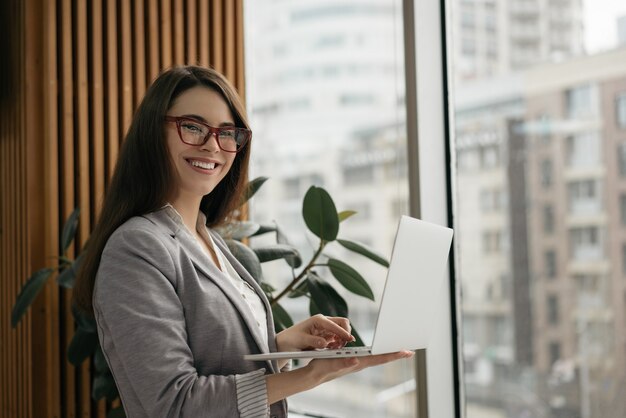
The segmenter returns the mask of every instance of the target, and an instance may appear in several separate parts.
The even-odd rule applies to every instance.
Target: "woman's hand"
[[[311,361],[304,369],[308,369],[308,374],[314,386],[327,382],[351,373],[357,372],[366,368],[379,365],[400,359],[409,358],[414,355],[414,351],[400,351],[400,352],[349,358],[327,359],[316,359]]]
[[[319,348],[329,348],[333,349],[342,347],[349,342],[354,341],[354,337],[350,333],[351,329],[350,324],[348,319],[340,317],[331,317],[318,314],[296,324],[289,328],[278,333],[276,337],[276,343],[279,351],[297,351],[314,349]]]
[[[321,384],[368,367],[379,365],[400,359],[413,357],[413,351],[400,351],[402,352],[360,357],[332,359],[317,359],[312,361],[306,366],[295,370],[282,373],[272,374],[266,376],[267,391],[269,404],[271,404],[294,394],[309,390]]]

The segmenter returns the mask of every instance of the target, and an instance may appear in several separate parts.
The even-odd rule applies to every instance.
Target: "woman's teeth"
[[[215,163],[202,162],[193,160],[189,162],[191,163],[191,165],[201,168],[211,170],[215,168]]]

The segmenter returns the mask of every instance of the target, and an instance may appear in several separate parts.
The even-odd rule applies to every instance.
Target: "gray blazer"
[[[103,252],[96,279],[93,301],[100,343],[117,385],[127,418],[185,417],[285,417],[287,413],[286,401],[277,402],[268,409],[265,373],[280,373],[275,362],[252,362],[243,360],[243,354],[265,352],[262,337],[252,313],[226,275],[217,268],[184,226],[180,217],[172,207],[165,207],[158,211],[128,220],[111,235]],[[213,239],[240,276],[252,286],[264,302],[266,310],[269,351],[276,351],[272,312],[264,293],[244,268],[232,255],[219,235],[211,232]]]

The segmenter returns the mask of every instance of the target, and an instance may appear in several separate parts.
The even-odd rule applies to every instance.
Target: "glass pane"
[[[515,417],[580,418],[626,416],[626,162],[626,3],[610,0],[508,0],[448,0],[451,20],[447,33],[451,66],[454,120],[455,228],[458,259],[457,280],[462,289],[461,312],[463,380],[468,418],[511,418]],[[495,205],[496,193],[503,201]]]
[[[288,240],[301,250],[305,264],[319,245],[316,237],[307,233],[301,214],[303,197],[311,185],[323,187],[330,193],[339,211],[354,210],[358,213],[341,223],[339,237],[363,243],[388,259],[399,218],[408,211],[402,25],[402,2],[398,0],[312,0],[302,1],[250,0],[245,2],[246,92],[253,133],[251,177],[265,176],[270,178],[251,202],[250,218],[254,221],[279,224]],[[333,417],[411,417],[415,415],[413,362],[405,361],[360,372],[290,398],[290,406],[293,410]],[[315,268],[348,302],[350,319],[366,344],[370,344],[386,273],[385,268],[336,244],[330,244],[324,252],[348,263],[362,274],[375,294],[375,302],[351,294],[341,287],[325,267]],[[290,281],[293,274],[284,262],[264,263],[264,275],[276,289],[283,289]],[[281,303],[298,321],[309,315],[308,298],[282,299]],[[275,236],[252,238],[252,247],[275,243]]]

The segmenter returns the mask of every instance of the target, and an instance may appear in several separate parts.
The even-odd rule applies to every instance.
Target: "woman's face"
[[[201,197],[210,193],[226,175],[231,167],[236,154],[224,151],[219,148],[215,135],[211,135],[208,141],[203,145],[199,146],[187,145],[179,137],[176,123],[167,122],[166,127],[166,139],[169,152],[173,162],[176,181],[175,198],[186,196]],[[166,115],[179,117],[183,116],[203,122],[211,127],[234,126],[234,119],[230,110],[222,95],[207,87],[197,86],[182,93],[174,102]]]

